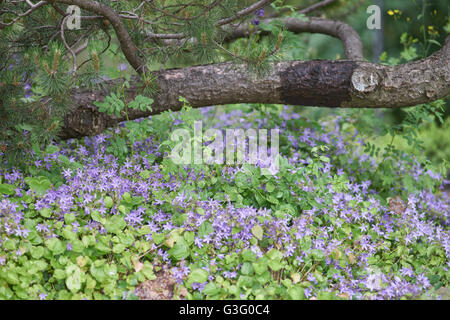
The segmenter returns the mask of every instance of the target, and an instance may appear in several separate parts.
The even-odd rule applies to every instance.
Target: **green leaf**
[[[81,275],[81,271],[79,267],[75,265],[71,265],[66,268],[66,273],[68,276],[66,279],[66,285],[69,290],[74,293],[79,291],[81,288],[81,282],[82,284]]]
[[[111,208],[113,205],[113,199],[111,197],[107,196],[105,197],[104,197],[103,201],[105,205],[107,208]]]
[[[66,272],[64,270],[60,269],[55,269],[53,273],[54,278],[59,279],[57,280],[62,280],[66,278]]]
[[[270,182],[266,184],[266,191],[270,193],[274,191],[275,189],[275,187],[273,183]]]
[[[82,238],[82,242],[85,247],[88,247],[92,245],[95,245],[96,241],[95,237],[92,235],[86,236],[88,235],[84,235]]]
[[[87,275],[86,278],[86,288],[87,290],[91,290],[95,288],[97,283],[91,276]]]
[[[126,246],[131,246],[135,240],[134,236],[130,234],[119,234],[118,236],[120,240],[120,243],[124,244]]]
[[[211,223],[208,221],[204,221],[199,227],[199,229],[198,234],[200,238],[202,238],[211,233],[214,232],[214,228],[213,228]]]
[[[282,253],[279,250],[275,249],[271,249],[267,254],[268,259],[269,257],[268,265],[273,271],[277,271],[281,269],[283,266],[282,262],[281,261],[283,257]]]
[[[5,279],[7,282],[13,285],[17,285],[20,284],[19,276],[18,275],[15,271],[11,270],[10,270],[6,272]]]
[[[141,178],[147,180],[145,179],[149,179],[150,175],[150,171],[148,170],[143,170],[143,171],[139,173],[139,174]]]
[[[68,213],[64,215],[64,220],[66,224],[70,224],[74,222],[75,220],[75,215],[72,213]]]
[[[106,274],[105,274],[103,266],[95,266],[95,264],[91,264],[90,271],[91,275],[98,281],[101,283],[107,278]]]
[[[85,256],[78,256],[76,259],[77,265],[81,268],[82,268],[88,264],[89,262],[89,257]]]
[[[250,275],[253,274],[254,270],[254,269],[251,263],[249,262],[244,262],[242,265],[240,270],[242,274],[246,275]]]
[[[236,186],[241,187],[241,188],[247,186],[248,184],[248,180],[246,175],[242,172],[238,172],[235,174],[235,178]]]
[[[260,275],[267,271],[267,269],[268,263],[266,259],[262,259],[262,258],[255,262],[253,264],[254,269],[256,273],[256,274]]]
[[[186,242],[183,238],[179,238],[177,242],[175,243],[174,247],[169,250],[168,253],[170,256],[177,260],[181,260],[186,258],[190,255],[189,247]]]
[[[126,207],[123,205],[119,205],[118,208],[119,212],[123,214],[126,214],[127,212]]]
[[[31,190],[35,192],[39,195],[43,195],[50,188],[52,184],[51,183],[47,178],[43,176],[38,176],[40,177],[31,178],[33,177],[28,177],[24,179],[25,181],[29,186]]]
[[[60,148],[54,145],[48,145],[45,150],[45,152],[49,154],[53,154],[61,150],[60,149]]]
[[[104,224],[106,223],[106,218],[104,218],[97,210],[93,210],[95,211],[92,211],[91,216],[92,219],[97,222]]]
[[[114,253],[118,254],[119,253],[123,253],[121,252],[125,251],[126,247],[124,244],[119,243],[119,244],[114,245],[113,250]]]
[[[208,279],[208,273],[206,270],[198,268],[199,269],[195,269],[190,273],[189,277],[189,281],[191,282],[202,283],[207,281]]]
[[[313,257],[316,261],[323,261],[325,258],[325,256],[322,250],[317,249],[313,249],[312,251],[311,249],[311,253]]]
[[[291,299],[296,300],[303,300],[304,298],[304,290],[302,287],[298,286],[294,286],[290,288],[289,287],[288,291],[287,291]]]
[[[54,255],[58,255],[63,253],[65,252],[65,248],[61,240],[60,240],[56,238],[51,238],[47,240],[46,239],[45,243],[47,247]]]
[[[253,277],[248,276],[244,275],[241,275],[238,279],[238,285],[241,287],[245,287],[249,288],[253,286],[253,285],[256,281],[257,280]]]
[[[141,235],[146,235],[151,233],[151,230],[149,226],[144,226],[138,229],[138,233]]]
[[[269,260],[268,262],[268,266],[274,271],[279,271],[283,266],[281,262],[282,261],[276,260]]]
[[[243,261],[247,261],[252,262],[256,261],[257,255],[256,257],[256,253],[255,253],[249,249],[247,249],[242,251],[241,256],[243,260]]]
[[[16,241],[12,239],[10,239],[6,240],[3,244],[3,247],[8,250],[12,251],[17,249],[16,242]]]
[[[311,238],[312,237],[306,236],[300,239],[300,246],[303,251],[306,251],[310,249],[312,243]]]
[[[252,233],[258,240],[262,240],[264,232],[261,226],[260,225],[256,225],[251,229]]]
[[[108,253],[111,252],[111,248],[102,242],[101,243],[100,241],[96,243],[95,246],[96,249],[104,253]]]
[[[106,230],[111,233],[118,234],[126,227],[126,223],[124,219],[121,215],[115,215],[106,220],[105,226]]]
[[[323,291],[318,293],[317,298],[319,300],[336,300],[336,295],[334,294],[336,293]]]
[[[162,243],[165,239],[167,237],[163,234],[158,234],[153,232],[152,234],[152,238],[155,244],[158,245]]]
[[[150,262],[146,261],[145,260],[143,267],[141,271],[148,280],[152,280],[156,279],[156,276],[153,271],[153,266]]]
[[[276,249],[272,249],[267,253],[267,257],[271,260],[276,261],[281,261],[282,257],[283,259],[283,254],[278,250]]]
[[[129,103],[129,107],[133,109],[138,109],[138,108],[143,111],[151,111],[152,109],[150,105],[154,102],[154,100],[150,98],[141,95],[137,95],[134,100]]]
[[[43,247],[39,246],[35,247],[31,247],[33,248],[30,250],[31,255],[34,259],[38,259],[42,257],[43,256],[45,251]]]
[[[13,185],[5,184],[0,184],[0,195],[12,195],[16,192],[14,191],[15,187]]]
[[[39,211],[39,212],[42,217],[49,218],[51,216],[52,210],[48,208],[44,208]]]
[[[233,235],[238,233],[243,229],[238,227],[233,227],[232,229],[232,233],[231,234]]]
[[[193,244],[195,240],[195,233],[192,231],[186,231],[183,236],[189,246]]]
[[[220,291],[217,287],[215,283],[211,282],[210,282],[206,284],[204,288],[203,293],[209,296],[213,296],[219,293]]]
[[[64,237],[65,238],[69,240],[73,240],[77,239],[77,234],[72,231],[73,227],[71,226],[67,226],[63,229],[62,234]]]

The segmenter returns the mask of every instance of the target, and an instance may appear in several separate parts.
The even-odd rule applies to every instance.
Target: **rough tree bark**
[[[396,66],[388,66],[353,60],[329,61],[325,60],[307,61],[286,61],[273,64],[271,73],[259,78],[249,72],[246,66],[227,63],[204,65],[156,72],[156,83],[159,89],[154,102],[152,112],[133,111],[129,112],[129,119],[136,119],[169,110],[179,111],[182,105],[179,101],[180,96],[186,98],[193,107],[198,107],[236,103],[265,103],[354,108],[391,108],[412,106],[445,97],[450,93],[450,35],[441,50],[425,59]],[[61,137],[65,139],[97,134],[125,119],[125,115],[118,118],[99,113],[93,103],[104,98],[108,91],[95,91],[76,89],[71,94],[72,111],[65,117]],[[140,92],[142,85],[136,77],[126,95],[131,99]],[[113,85],[115,81],[105,82],[106,86]]]

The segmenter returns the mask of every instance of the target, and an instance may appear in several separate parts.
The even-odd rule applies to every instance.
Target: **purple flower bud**
[[[264,7],[263,9],[256,10],[254,14],[258,17],[263,17],[265,13]]]
[[[127,65],[125,63],[121,63],[120,65],[119,63],[118,69],[121,71],[123,71],[127,69]]]

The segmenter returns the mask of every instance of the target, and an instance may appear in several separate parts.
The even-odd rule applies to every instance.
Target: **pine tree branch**
[[[308,32],[309,33],[319,33],[329,35],[337,38],[342,41],[344,48],[344,52],[347,59],[352,60],[360,61],[364,60],[362,43],[358,34],[351,26],[343,22],[324,19],[320,18],[310,17],[306,20],[302,20],[297,18],[286,18],[282,20],[287,30],[296,33]],[[248,36],[250,29],[250,24],[243,24],[234,29],[225,37],[225,41],[231,41]],[[264,23],[266,24],[279,19],[264,19],[260,21],[260,24]]]
[[[321,8],[326,6],[336,1],[337,0],[324,0],[307,7],[299,10],[298,13],[303,14],[305,14]]]
[[[241,10],[232,16],[218,21],[217,26],[222,26],[226,24],[230,23],[257,10],[262,8],[275,1],[273,0],[261,0],[256,3],[246,8]]]
[[[22,13],[17,14],[17,18],[16,18],[11,21],[7,23],[1,22],[0,20],[0,29],[13,25],[15,23],[20,20],[20,19],[29,15],[38,9],[47,4],[48,4],[48,1],[41,1],[35,4],[28,3],[30,7],[31,8]]]
[[[71,5],[76,5],[85,10],[95,13],[104,17],[110,22],[114,29],[120,44],[122,52],[123,52],[126,58],[133,68],[140,74],[145,73],[146,69],[145,62],[137,55],[138,51],[129,34],[120,16],[110,7],[96,1],[88,0],[49,0],[49,2],[56,3],[61,3]]]
[[[324,7],[336,1],[337,0],[324,0],[309,6],[305,8],[297,7],[295,11],[300,14],[306,14],[316,10]],[[267,18],[273,18],[278,17],[282,14],[290,11],[290,9],[288,8],[284,8],[274,13],[267,16]]]

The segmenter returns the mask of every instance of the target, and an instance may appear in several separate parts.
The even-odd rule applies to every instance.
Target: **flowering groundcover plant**
[[[391,164],[388,174],[380,164],[380,160],[364,152],[364,139],[345,118],[339,117],[319,123],[310,121],[286,106],[268,106],[266,111],[250,106],[221,110],[214,108],[168,113],[125,124],[104,134],[52,145],[43,150],[36,149],[26,170],[3,166],[0,172],[0,299],[138,299],[138,286],[147,281],[153,281],[163,272],[170,274],[176,283],[171,296],[175,299],[437,299],[449,283],[450,254],[448,220],[450,212],[450,200],[441,175],[407,155],[394,159],[382,159]],[[204,165],[176,166],[167,156],[172,142],[168,138],[172,130],[181,127],[189,128],[193,120],[204,120],[204,125],[216,128],[280,128],[280,171],[273,175],[258,165]]]

